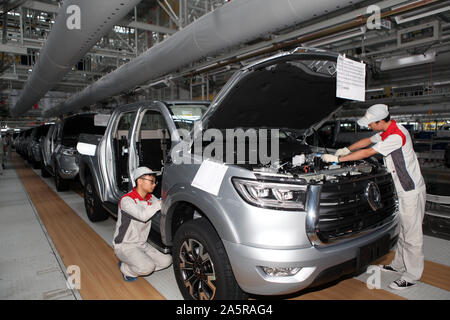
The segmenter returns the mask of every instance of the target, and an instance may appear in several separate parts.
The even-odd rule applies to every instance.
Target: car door
[[[138,112],[132,134],[131,141],[133,142],[130,146],[130,174],[136,167],[145,166],[155,171],[162,172],[166,158],[171,146],[171,133],[174,128],[167,110],[163,104],[154,103],[152,105],[141,107]],[[154,190],[158,193],[159,187]],[[162,178],[158,175],[157,180]]]
[[[130,131],[133,126],[135,118],[137,112],[137,108],[125,108],[117,111],[110,119],[110,124],[105,134],[105,140],[104,145],[99,145],[100,150],[99,155],[99,163],[101,164],[102,174],[105,178],[106,184],[106,191],[105,189],[106,200],[114,203],[118,201],[122,195],[130,190],[129,159],[129,147]]]

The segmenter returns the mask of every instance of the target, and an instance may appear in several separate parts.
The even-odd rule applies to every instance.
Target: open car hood
[[[301,53],[283,53],[261,61],[246,67],[237,72],[228,82],[213,102],[202,120],[202,129],[215,128],[219,129],[236,128],[286,128],[298,130],[306,130],[320,123],[342,105],[347,100],[336,97],[336,63],[338,54],[320,51]]]

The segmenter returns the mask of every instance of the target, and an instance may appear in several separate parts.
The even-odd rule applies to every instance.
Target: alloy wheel
[[[179,255],[180,261],[180,271],[184,281],[185,286],[188,288],[190,294],[194,299],[201,300],[213,300],[217,289],[215,285],[216,279],[216,275],[214,269],[214,265],[209,254],[203,245],[195,239],[187,239],[181,246]]]

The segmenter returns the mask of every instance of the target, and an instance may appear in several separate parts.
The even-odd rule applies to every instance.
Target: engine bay
[[[337,182],[350,179],[357,176],[367,176],[379,172],[380,166],[376,159],[371,158],[363,160],[345,162],[343,163],[327,163],[321,160],[321,156],[326,153],[335,153],[334,149],[327,150],[326,148],[313,146],[298,142],[296,143],[280,143],[280,155],[279,160],[266,165],[259,164],[247,168],[253,171],[258,178],[264,179],[299,180],[304,183],[314,183]]]
[[[269,165],[262,165],[253,167],[252,170],[258,178],[264,179],[297,180],[308,183],[314,183],[337,182],[358,176],[366,176],[374,173],[378,171],[378,166],[370,161],[362,160],[343,163],[326,163],[321,160],[322,153],[316,152],[308,154],[302,154],[294,156],[291,160],[273,163]]]
[[[347,181],[358,176],[368,176],[379,172],[382,167],[376,158],[370,158],[356,161],[352,161],[341,163],[327,163],[321,160],[321,156],[326,153],[335,153],[334,149],[308,144],[305,137],[304,131],[280,129],[276,142],[278,148],[274,151],[270,137],[261,137],[255,133],[256,144],[251,145],[248,139],[237,141],[231,141],[233,148],[224,147],[222,144],[215,142],[215,147],[219,147],[223,152],[219,153],[222,158],[217,159],[227,159],[226,163],[235,164],[253,172],[258,179],[265,180],[273,180],[289,182],[308,183],[317,183]],[[265,160],[270,159],[270,162],[264,163],[259,152],[262,145],[266,146],[265,150],[267,154]],[[211,147],[212,143],[209,141],[204,141],[202,148]],[[251,161],[251,153],[255,154],[256,161]],[[325,145],[320,140],[319,144]],[[233,153],[229,158],[229,152]],[[224,132],[222,136],[227,136]],[[271,153],[275,152],[276,156]],[[232,160],[228,161],[230,157]]]

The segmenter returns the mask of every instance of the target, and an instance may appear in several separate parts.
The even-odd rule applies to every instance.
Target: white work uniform
[[[3,151],[4,147],[3,140],[1,136],[0,137],[0,174],[3,174],[4,155]]]
[[[7,142],[7,158],[10,162],[12,159],[12,138],[9,136],[8,135]]]
[[[126,276],[133,277],[148,275],[154,271],[158,271],[167,267],[172,263],[172,257],[168,254],[163,254],[149,244],[147,240],[151,227],[151,219],[155,213],[161,209],[160,200],[153,198],[150,193],[144,200],[134,188],[131,192],[122,197],[119,203],[119,209],[117,222],[113,240],[113,245],[115,254],[122,263],[120,268],[122,273]]]
[[[413,148],[412,141],[408,131],[401,125],[397,124],[395,120],[391,120],[391,124],[385,132],[376,134],[370,138],[374,144],[373,149],[384,156],[384,162],[388,170],[391,172],[398,196],[401,227],[394,259],[390,265],[398,271],[403,273],[402,279],[411,282],[421,279],[424,266],[422,222],[424,217],[426,198],[426,190],[424,180],[421,173],[420,166]]]

